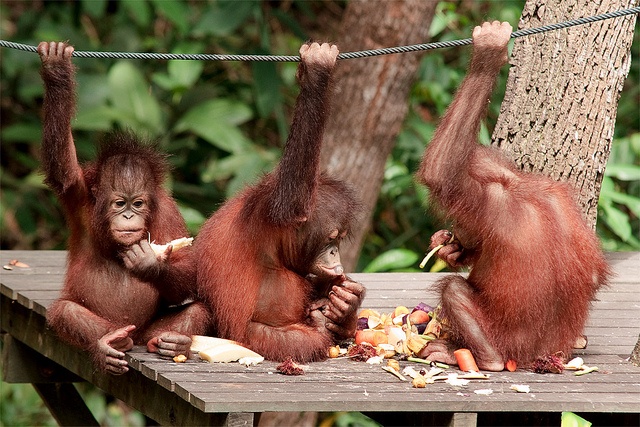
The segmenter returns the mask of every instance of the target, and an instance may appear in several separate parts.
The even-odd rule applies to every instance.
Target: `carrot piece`
[[[469,371],[480,372],[474,358],[470,350],[463,348],[454,351],[454,357],[455,355],[460,370],[465,371]]]
[[[511,359],[506,362],[505,366],[508,371],[512,372],[516,371],[517,367],[517,364],[515,360]]]

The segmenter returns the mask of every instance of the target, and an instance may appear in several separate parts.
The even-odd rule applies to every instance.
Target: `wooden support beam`
[[[50,359],[35,351],[31,348],[8,334],[2,334],[3,347],[2,351],[3,363],[3,381],[9,383],[37,383],[42,384],[46,383],[77,382],[82,382],[84,380]]]
[[[34,383],[33,385],[54,418],[60,426],[100,426],[100,425],[88,408],[75,387],[72,383]]]
[[[449,424],[449,427],[476,427],[477,425],[478,413],[454,413]]]

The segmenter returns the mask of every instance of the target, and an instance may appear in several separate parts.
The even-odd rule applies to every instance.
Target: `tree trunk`
[[[511,57],[511,66],[501,111],[493,135],[493,144],[505,150],[523,170],[543,173],[557,180],[567,181],[576,188],[577,200],[589,225],[595,228],[598,198],[605,167],[610,153],[619,97],[630,68],[631,59],[630,52],[636,15],[627,16],[516,39]],[[527,0],[518,28],[530,28],[608,12],[635,6],[638,0],[604,0],[600,1],[558,0]]]
[[[322,157],[322,164],[332,176],[345,180],[356,188],[363,204],[365,214],[358,229],[352,230],[352,240],[343,242],[341,249],[341,255],[346,271],[353,271],[369,226],[382,182],[386,160],[394,145],[408,109],[408,97],[422,54],[410,53],[341,61],[336,72],[336,92],[333,100],[331,119],[325,132]],[[352,0],[345,11],[338,40],[341,52],[425,43],[437,1],[414,0],[394,1],[361,1]]]

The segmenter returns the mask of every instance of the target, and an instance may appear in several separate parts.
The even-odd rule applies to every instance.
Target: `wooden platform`
[[[33,382],[44,397],[50,396],[53,407],[57,399],[64,403],[74,392],[62,383],[87,380],[163,425],[249,425],[258,421],[256,414],[273,411],[362,411],[388,425],[463,424],[540,424],[559,417],[562,411],[571,411],[602,423],[640,425],[640,369],[627,360],[640,335],[640,253],[613,253],[608,256],[616,274],[610,287],[599,293],[585,331],[589,339],[589,348],[575,352],[590,366],[597,365],[600,371],[581,376],[570,373],[541,375],[526,371],[492,373],[489,380],[475,380],[461,388],[441,382],[417,389],[382,370],[380,366],[341,358],[308,365],[303,376],[292,377],[276,373],[276,363],[266,362],[254,367],[245,367],[239,364],[211,364],[198,360],[178,364],[136,347],[127,357],[133,369],[125,375],[117,377],[94,372],[87,355],[62,343],[46,328],[44,318],[48,305],[58,296],[65,270],[65,251],[0,251],[0,265],[6,265],[14,258],[30,266],[1,271],[1,328],[5,333],[5,382]],[[353,274],[369,290],[363,306],[388,313],[397,305],[414,306],[420,302],[435,303],[436,298],[428,289],[442,274],[426,273]],[[517,393],[509,388],[514,384],[529,385],[530,393]],[[477,390],[491,390],[492,394],[476,394]]]

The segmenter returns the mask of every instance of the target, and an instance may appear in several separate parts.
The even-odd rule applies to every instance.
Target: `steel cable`
[[[71,56],[81,58],[105,58],[128,59],[183,60],[222,61],[251,61],[274,62],[300,62],[300,56],[264,55],[236,55],[214,54],[187,54],[153,53],[104,52],[92,51],[74,51]],[[455,40],[369,50],[341,53],[337,56],[339,60],[361,58],[390,54],[405,53],[469,45],[473,43],[471,38]],[[547,25],[541,27],[518,30],[511,34],[511,39],[570,27],[640,13],[640,7],[634,7],[593,16],[580,18],[559,23]],[[0,40],[0,47],[8,48],[37,53],[37,47],[8,41]]]

